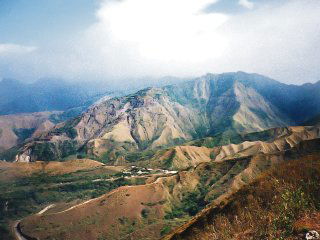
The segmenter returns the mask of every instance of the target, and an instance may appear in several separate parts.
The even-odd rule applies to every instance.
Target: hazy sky
[[[209,72],[216,73],[239,70],[263,74],[287,83],[295,83],[314,82],[320,80],[320,0],[111,0],[0,0],[0,78],[9,77],[30,81],[43,77],[58,77],[75,80],[127,81],[131,78],[161,77],[170,75],[180,77],[199,76]]]

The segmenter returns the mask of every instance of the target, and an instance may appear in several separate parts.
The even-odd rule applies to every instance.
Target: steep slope
[[[194,240],[261,239],[305,239],[306,232],[313,230],[320,231],[319,219],[320,215],[320,197],[319,193],[320,189],[318,183],[320,179],[320,160],[319,153],[315,153],[304,156],[300,156],[295,160],[288,162],[284,162],[268,171],[255,181],[237,192],[224,199],[209,206],[193,219],[181,227],[174,230],[162,240],[174,240],[179,239],[190,240]]]
[[[154,149],[177,144],[199,138],[229,132],[249,132],[293,124],[293,120],[254,88],[256,82],[251,79],[253,75],[245,74],[250,80],[243,80],[244,73],[214,75],[209,74],[196,80],[160,88],[149,88],[127,96],[103,101],[93,106],[87,111],[76,119],[57,126],[50,132],[29,143],[22,149],[17,159],[24,161],[27,155],[32,161],[40,159],[53,160],[80,151],[84,151],[88,154],[97,157],[104,157],[106,162],[119,164],[124,161],[123,154],[129,152],[136,152],[147,149]],[[39,155],[39,149],[47,155]],[[69,152],[64,151],[68,145]]]
[[[299,125],[314,116],[320,112],[320,94],[319,96],[320,88],[320,81],[313,84],[309,83],[301,85],[289,85],[282,83],[276,81],[267,77],[257,74],[249,74],[242,72],[237,72],[236,78],[246,86],[249,86],[254,89],[272,104],[276,106],[285,114],[291,119],[295,121]],[[225,73],[224,76],[229,77],[233,75],[233,73]]]
[[[41,216],[33,215],[23,220],[20,225],[22,232],[29,236],[38,238],[79,239],[158,239],[176,226],[188,220],[195,215],[209,203],[213,206],[224,201],[244,186],[253,181],[268,169],[283,162],[299,158],[307,154],[319,152],[319,128],[305,130],[293,128],[290,136],[280,136],[271,142],[257,142],[250,146],[258,149],[263,145],[280,146],[270,150],[252,151],[248,154],[249,144],[242,143],[236,146],[231,145],[221,147],[217,155],[210,161],[205,157],[203,162],[194,162],[194,167],[174,173],[170,176],[154,177],[148,180],[147,184],[136,186],[124,186],[100,197],[75,206],[63,211],[50,212]],[[189,149],[189,155],[195,154],[195,149]],[[241,152],[240,156],[234,156],[236,152]],[[202,153],[207,153],[208,149],[203,149]],[[299,139],[304,135],[307,140]],[[176,154],[181,154],[183,147]],[[281,143],[287,142],[286,147]],[[297,141],[291,141],[294,137]],[[208,208],[203,211],[208,212]]]

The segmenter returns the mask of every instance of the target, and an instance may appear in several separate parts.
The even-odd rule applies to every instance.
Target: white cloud
[[[213,31],[227,21],[227,16],[222,14],[200,14],[200,11],[209,3],[215,1],[209,0],[149,0],[125,0],[127,1],[115,2],[112,4],[107,4],[99,10],[98,15],[102,27],[97,31],[107,31],[110,37],[114,40],[125,43],[129,45],[135,45],[139,54],[147,59],[167,60],[180,61],[184,61],[192,55],[192,60],[198,60],[203,57],[207,50],[203,47],[208,46],[208,42],[213,42],[220,46],[223,45],[223,39]],[[221,50],[217,46],[216,51]]]
[[[89,71],[115,77],[128,77],[173,75],[177,76],[200,75],[206,72],[217,72],[242,70],[261,73],[287,82],[310,81],[320,76],[320,71],[313,67],[320,61],[318,46],[320,27],[320,0],[291,0],[281,4],[272,4],[257,6],[254,10],[235,15],[216,13],[207,14],[200,12],[207,4],[217,2],[208,0],[124,0],[122,1],[105,1],[97,13],[98,22],[86,32],[87,36],[86,43],[93,54],[89,54],[92,58],[87,66]],[[87,53],[81,53],[87,59]]]
[[[220,13],[204,14],[201,11],[210,3],[217,2],[214,0],[127,0],[123,1],[106,1],[97,13],[98,23],[91,27],[87,32],[88,42],[92,43],[91,47],[98,49],[98,55],[102,54],[106,56],[103,60],[106,64],[111,69],[112,75],[122,75],[126,72],[131,72],[127,76],[132,76],[144,74],[155,74],[157,71],[160,76],[165,72],[168,74],[190,74],[198,63],[212,57],[207,47],[210,45],[210,50],[214,51],[216,56],[223,54],[226,47],[226,40],[216,30],[228,20],[228,16]],[[123,69],[124,65],[127,71]]]
[[[0,42],[0,55],[9,54],[21,54],[28,53],[32,52],[36,50],[36,47],[30,46],[26,46],[14,44],[9,44],[11,43],[1,44]]]
[[[294,83],[300,83],[320,80],[320,69],[317,67],[320,61],[320,48],[317,46],[320,41],[320,24],[320,1],[316,0],[291,0],[284,4],[273,6],[268,6],[248,12],[246,14],[235,16],[225,29],[224,35],[231,39],[228,51],[215,68],[224,71],[229,71],[233,69],[238,69],[251,72],[256,72],[267,75],[285,82]]]
[[[254,7],[254,3],[248,0],[239,0],[238,4],[244,7],[244,8],[253,9]]]
[[[17,75],[17,78],[23,78],[27,73],[31,77],[37,78],[45,76],[58,76],[71,79],[103,79],[109,80],[121,79],[121,83],[127,83],[122,79],[136,78],[148,76],[159,77],[169,75],[184,77],[201,75],[207,72],[244,71],[261,73],[285,82],[297,83],[320,80],[320,50],[318,46],[320,41],[320,0],[291,0],[279,2],[271,1],[265,5],[256,3],[253,10],[234,14],[214,13],[206,14],[201,11],[207,4],[218,2],[214,0],[133,0],[111,1],[102,1],[100,8],[96,12],[97,22],[74,38],[49,49],[24,49],[31,53],[24,57],[16,57],[5,63],[11,69],[4,71],[3,57],[0,63],[0,76]],[[2,51],[0,46],[0,61]]]

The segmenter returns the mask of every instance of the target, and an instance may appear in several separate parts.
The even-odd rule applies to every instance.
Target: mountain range
[[[84,84],[70,83],[61,79],[46,78],[44,79],[40,79],[32,83],[26,83],[13,79],[3,79],[0,83],[0,115],[4,115],[22,113],[28,113],[48,111],[64,111],[73,108],[85,106],[87,107],[95,101],[111,91],[104,87],[88,84]]]
[[[196,139],[207,137],[218,137],[225,141],[230,140],[234,134],[262,131],[270,128],[286,126],[300,125],[318,115],[320,111],[320,82],[313,84],[305,84],[301,86],[287,85],[257,74],[249,74],[242,72],[235,73],[209,74],[199,78],[174,85],[170,85],[160,88],[148,88],[123,97],[116,97],[99,102],[77,117],[57,125],[53,129],[26,143],[19,151],[17,155],[17,161],[56,160],[79,153],[99,159],[110,164],[127,164],[136,157],[135,153],[151,154],[150,152],[169,146],[180,144]]]
[[[8,146],[0,157],[11,161],[0,161],[0,236],[10,240],[10,234],[19,239],[161,239],[230,239],[249,236],[253,239],[273,239],[296,235],[295,224],[301,220],[301,216],[317,216],[319,197],[319,173],[316,169],[319,163],[320,113],[319,84],[287,85],[257,74],[236,73],[208,74],[198,78],[161,87],[151,87],[126,95],[107,95],[92,104],[62,111],[7,115],[0,117],[1,126],[6,126],[0,135],[0,140]],[[238,214],[242,224],[234,217],[234,211]]]

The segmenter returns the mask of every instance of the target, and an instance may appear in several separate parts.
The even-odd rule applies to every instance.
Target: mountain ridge
[[[160,88],[148,88],[126,96],[112,98],[91,107],[79,117],[56,127],[33,142],[27,144],[17,157],[18,161],[24,161],[25,156],[31,155],[29,159],[38,160],[37,153],[32,152],[36,146],[43,144],[45,151],[50,154],[49,159],[60,159],[63,154],[59,153],[65,144],[72,147],[68,154],[74,154],[81,149],[86,149],[86,153],[96,157],[100,157],[107,152],[111,161],[124,159],[120,156],[122,151],[138,151],[173,145],[199,138],[232,131],[239,132],[249,132],[260,131],[270,128],[297,124],[301,120],[290,113],[296,107],[291,105],[292,109],[284,111],[282,104],[285,100],[289,104],[294,104],[293,98],[283,99],[281,86],[289,86],[257,74],[247,74],[243,72],[216,74],[208,74],[202,77],[175,85],[171,85]],[[309,112],[314,112],[311,108],[314,104],[312,101],[311,107],[305,107]],[[313,116],[309,113],[305,118]],[[300,88],[296,85],[294,89]],[[289,96],[288,92],[285,96]]]
[[[111,93],[105,88],[88,86],[84,84],[70,83],[61,79],[49,78],[42,78],[33,83],[24,83],[14,79],[3,79],[0,82],[0,115],[16,114],[21,113],[28,113],[48,111],[62,111],[81,106],[85,106],[87,107],[99,98],[107,93]]]

